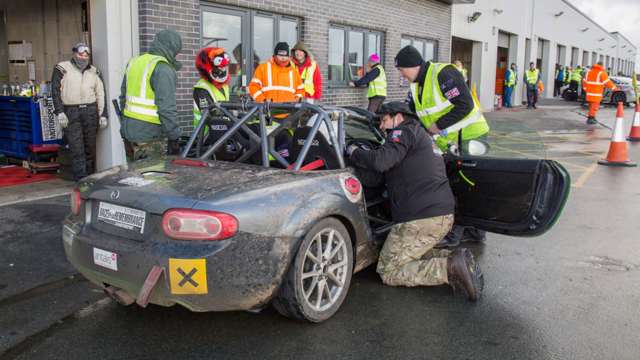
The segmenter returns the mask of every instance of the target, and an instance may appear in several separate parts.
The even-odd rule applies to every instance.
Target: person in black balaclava
[[[59,125],[64,131],[64,137],[71,151],[73,176],[76,181],[96,171],[96,139],[98,128],[106,128],[108,124],[105,91],[99,70],[94,66],[90,64],[90,49],[85,43],[78,43],[73,48],[73,56],[71,60],[61,62],[55,66],[52,77],[52,94],[55,111]]]

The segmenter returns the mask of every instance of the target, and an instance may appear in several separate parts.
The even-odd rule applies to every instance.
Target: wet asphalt
[[[471,246],[485,273],[485,295],[478,304],[471,304],[453,294],[447,287],[423,288],[395,288],[383,286],[372,268],[355,275],[345,303],[334,317],[323,324],[307,324],[283,318],[270,308],[258,313],[193,313],[178,307],[123,307],[107,299],[79,277],[64,259],[58,224],[66,211],[66,197],[0,208],[0,350],[0,359],[162,359],[177,358],[200,359],[325,359],[329,358],[352,359],[640,359],[640,218],[640,168],[606,168],[594,164],[607,150],[610,132],[602,127],[585,127],[575,109],[569,109],[562,103],[551,103],[532,113],[517,111],[490,113],[492,153],[500,156],[553,158],[563,163],[572,174],[572,192],[561,219],[551,231],[537,238],[513,238],[490,233],[485,244]],[[611,124],[614,112],[610,108],[601,112],[601,121]],[[630,146],[630,158],[640,160],[640,144]],[[626,119],[628,125],[633,113],[628,109]]]

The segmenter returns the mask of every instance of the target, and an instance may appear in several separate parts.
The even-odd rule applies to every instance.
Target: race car
[[[71,195],[71,212],[63,222],[63,244],[68,259],[78,271],[122,304],[136,303],[144,307],[151,303],[164,306],[181,305],[193,311],[259,310],[271,305],[284,316],[320,323],[336,313],[346,297],[353,274],[376,262],[379,250],[391,226],[388,197],[385,188],[364,188],[343,154],[346,147],[352,144],[374,148],[383,143],[384,138],[377,128],[375,115],[357,108],[325,107],[304,103],[288,104],[249,104],[243,103],[217,104],[207,113],[185,145],[181,156],[155,161],[138,161],[127,170],[118,167],[84,178]],[[505,159],[451,153],[445,154],[450,183],[457,199],[456,222],[492,232],[516,236],[537,236],[550,229],[559,217],[569,193],[570,181],[567,171],[556,161],[537,159]]]

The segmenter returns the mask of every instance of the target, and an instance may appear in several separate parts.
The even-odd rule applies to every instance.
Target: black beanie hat
[[[284,42],[279,42],[275,47],[274,51],[274,55],[289,56],[289,47],[288,43]]]
[[[422,56],[417,49],[410,45],[408,45],[401,49],[398,53],[395,58],[395,67],[406,68],[421,66],[424,62]]]

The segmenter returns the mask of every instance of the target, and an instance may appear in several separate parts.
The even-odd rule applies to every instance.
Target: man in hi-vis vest
[[[228,102],[230,97],[228,84],[230,79],[229,67],[230,59],[224,48],[209,47],[200,50],[196,58],[195,64],[200,77],[199,81],[194,85],[193,94],[194,103],[193,106],[193,112],[194,116],[193,125],[195,130],[201,120],[203,111],[212,107],[214,103]]]
[[[483,137],[488,133],[489,127],[478,105],[474,100],[459,70],[453,64],[435,63],[424,60],[416,48],[409,45],[400,50],[395,59],[395,65],[402,76],[410,82],[410,91],[408,101],[411,108],[416,114],[425,128],[435,139],[436,144],[444,153],[450,144],[457,144],[459,133],[462,138],[462,153],[466,152],[469,140],[476,139]],[[483,241],[485,237],[484,232],[471,228],[456,225],[441,243],[439,247],[450,247],[459,245],[460,241],[466,240]]]
[[[124,140],[127,157],[129,161],[161,157],[167,153],[173,155],[179,153],[178,141],[180,136],[180,131],[177,121],[176,88],[177,77],[176,72],[182,65],[175,59],[182,48],[182,41],[180,35],[174,30],[161,30],[155,37],[151,45],[149,52],[133,58],[129,61],[121,87],[120,104],[122,110],[121,127],[121,134]]]

